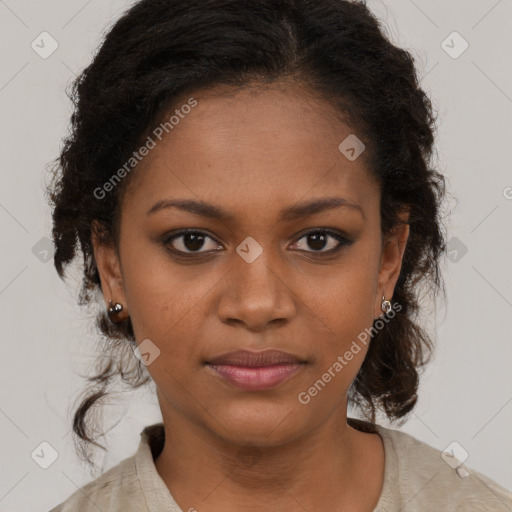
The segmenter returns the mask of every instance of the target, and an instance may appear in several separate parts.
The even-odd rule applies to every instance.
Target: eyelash
[[[309,251],[300,250],[298,251],[319,255],[334,255],[344,247],[351,245],[354,241],[347,238],[340,233],[326,228],[316,228],[302,234],[293,244],[312,234],[316,234],[320,233],[325,234],[334,238],[339,242],[336,247],[327,251],[322,250],[318,251],[313,250]],[[193,229],[187,229],[172,234],[168,234],[162,241],[162,245],[170,252],[179,256],[189,257],[190,255],[207,254],[211,251],[194,251],[188,252],[179,250],[169,247],[171,242],[187,234],[198,234],[211,239],[218,243],[214,238],[204,231]]]

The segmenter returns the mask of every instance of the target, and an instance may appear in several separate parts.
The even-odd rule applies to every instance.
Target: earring
[[[122,304],[116,302],[114,305],[112,302],[112,300],[109,300],[109,304],[108,313],[109,315],[114,314],[116,314],[122,311],[124,309],[123,308]]]
[[[382,297],[381,307],[382,311],[386,314],[390,312],[392,310],[392,306],[390,302],[390,301],[385,299],[385,296]]]

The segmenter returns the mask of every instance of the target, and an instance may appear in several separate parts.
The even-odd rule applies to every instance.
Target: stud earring
[[[392,305],[391,305],[390,301],[385,299],[385,296],[382,296],[381,308],[384,313],[387,314],[392,310]]]
[[[112,300],[109,300],[109,304],[108,313],[109,315],[114,314],[116,314],[122,311],[124,309],[123,308],[122,304],[116,302],[114,305],[112,302]]]

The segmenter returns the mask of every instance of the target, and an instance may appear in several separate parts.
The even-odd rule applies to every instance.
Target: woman
[[[154,381],[163,421],[144,429],[137,452],[68,498],[52,511],[124,510],[180,511],[373,511],[512,510],[512,493],[458,461],[455,452],[442,453],[408,435],[376,424],[376,412],[383,411],[391,421],[403,421],[415,406],[420,368],[426,363],[433,343],[416,320],[421,286],[435,293],[443,288],[438,266],[446,243],[439,214],[444,192],[443,176],[429,166],[434,139],[434,118],[430,101],[419,86],[411,54],[392,45],[365,4],[342,0],[141,0],[112,27],[92,63],[74,83],[72,129],[58,161],[49,191],[53,210],[56,269],[61,277],[79,248],[85,261],[81,303],[88,304],[100,289],[106,310],[97,317],[105,352],[90,391],[74,415],[74,431],[83,443],[83,451],[96,442],[86,415],[118,375],[135,387]],[[358,406],[368,421],[347,417],[348,404]]]

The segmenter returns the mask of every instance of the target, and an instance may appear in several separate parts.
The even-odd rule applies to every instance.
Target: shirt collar
[[[162,451],[165,439],[165,432],[163,423],[159,423],[145,427],[141,433],[141,440],[135,456],[135,461],[137,476],[140,482],[142,492],[146,501],[149,512],[182,512],[181,508],[177,505],[165,483],[157,471],[154,460]]]

